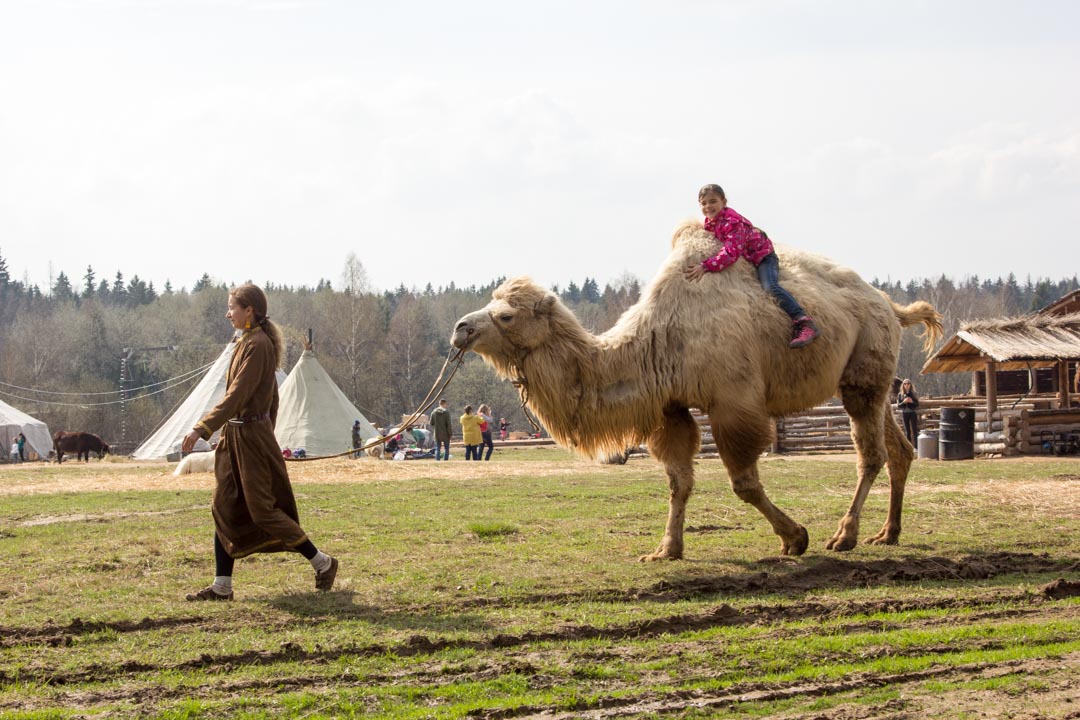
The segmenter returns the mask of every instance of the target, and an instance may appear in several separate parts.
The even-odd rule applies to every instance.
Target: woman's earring
[[[245,329],[251,329],[251,324],[250,320],[245,323]]]

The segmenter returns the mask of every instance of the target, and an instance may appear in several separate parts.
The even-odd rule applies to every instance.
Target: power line
[[[22,391],[46,395],[73,396],[90,396],[113,395],[124,393],[136,392],[166,384],[187,379],[206,370],[214,364],[216,360],[200,367],[165,380],[138,387],[125,390],[93,392],[71,392],[42,390],[34,388],[29,388],[1,382],[0,385]],[[11,393],[5,393],[13,397],[17,397]]]
[[[187,377],[160,389],[140,395],[123,399],[103,402],[88,403],[57,402],[25,397],[2,391],[0,391],[1,395],[39,404],[64,407],[77,407],[82,408],[115,405],[148,397],[165,392],[175,387],[179,386],[196,379],[197,374],[192,374]],[[209,367],[209,365],[200,370],[206,371]]]

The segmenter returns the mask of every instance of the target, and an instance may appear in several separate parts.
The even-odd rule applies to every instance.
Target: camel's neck
[[[647,386],[650,379],[647,343],[631,335],[617,342],[590,335],[571,315],[572,325],[554,336],[558,339],[520,357],[518,369],[525,384],[529,406],[559,441],[587,454],[610,450],[621,450],[631,444],[642,442],[659,422],[660,409],[652,406],[657,393]]]

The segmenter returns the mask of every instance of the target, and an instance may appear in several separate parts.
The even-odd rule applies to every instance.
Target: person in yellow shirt
[[[471,405],[465,405],[465,413],[459,419],[463,432],[463,439],[466,453],[465,460],[481,460],[482,439],[481,424],[483,422],[481,417],[473,413],[473,409]]]

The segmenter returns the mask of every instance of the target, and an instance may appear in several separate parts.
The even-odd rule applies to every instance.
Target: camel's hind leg
[[[856,547],[861,511],[873,483],[886,461],[887,455],[882,419],[885,403],[884,391],[868,390],[864,387],[842,387],[841,392],[843,403],[851,421],[851,434],[856,448],[858,480],[855,494],[847,512],[841,519],[837,530],[826,546],[829,550],[845,551]]]
[[[641,562],[665,559],[681,559],[683,555],[683,535],[686,505],[694,486],[693,459],[700,446],[700,430],[688,409],[684,407],[670,407],[664,410],[664,424],[649,437],[648,446],[651,455],[663,463],[668,477],[669,491],[669,513],[663,539],[656,552],[640,557]]]
[[[890,498],[886,522],[878,533],[866,542],[872,544],[897,544],[901,529],[901,517],[907,476],[914,457],[914,450],[897,424],[887,404],[882,415],[882,420],[887,458],[887,471],[890,482]]]
[[[725,424],[714,417],[712,427],[718,450],[728,472],[733,491],[742,500],[752,505],[767,518],[775,532],[781,539],[781,554],[797,556],[804,553],[809,543],[809,537],[805,528],[793,520],[770,501],[765,492],[760,480],[757,467],[758,458],[769,444],[769,418],[744,412],[731,414],[735,419]]]

